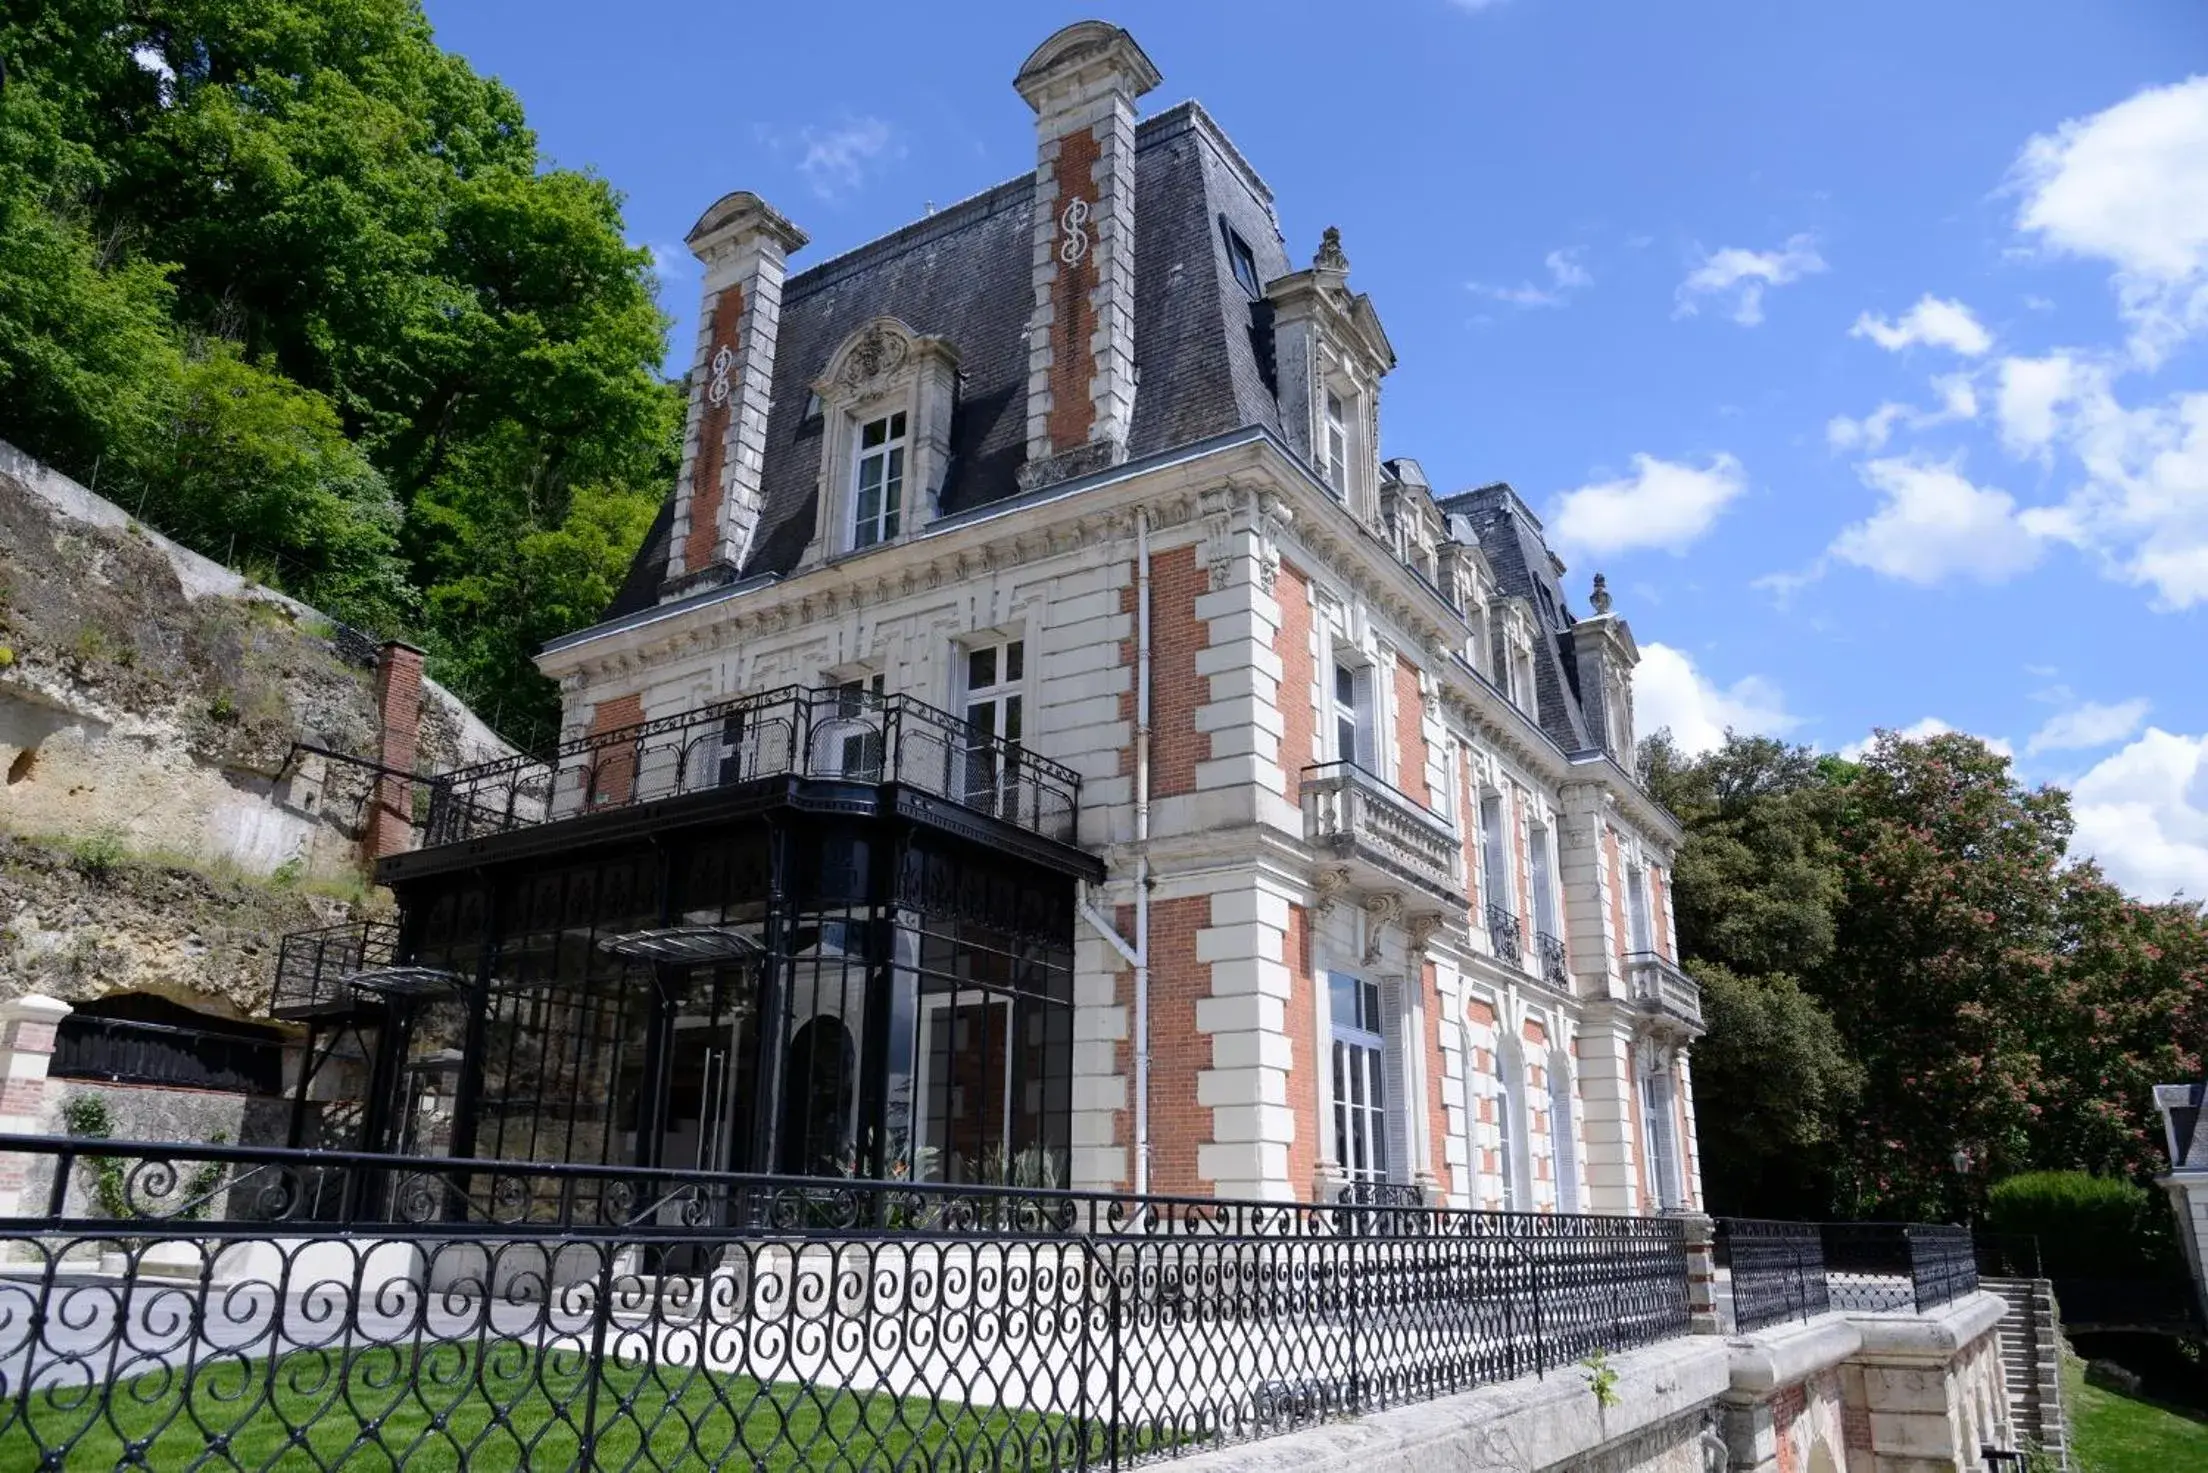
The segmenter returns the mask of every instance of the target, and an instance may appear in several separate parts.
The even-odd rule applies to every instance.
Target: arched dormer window
[[[949,459],[951,423],[957,396],[957,351],[944,339],[919,335],[892,316],[875,318],[848,337],[831,357],[823,377],[811,386],[820,406],[823,425],[817,525],[804,561],[819,562],[898,541],[933,520]]]

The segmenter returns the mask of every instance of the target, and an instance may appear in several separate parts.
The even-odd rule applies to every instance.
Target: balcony
[[[1536,932],[1535,947],[1539,974],[1544,982],[1555,988],[1568,992],[1571,988],[1567,943],[1546,931]]]
[[[969,833],[980,842],[1059,855],[1077,844],[1080,778],[1073,770],[908,696],[792,686],[711,703],[685,712],[565,742],[544,756],[517,756],[434,776],[414,838],[420,850],[455,846],[561,823],[644,808],[671,814],[670,800],[802,798],[796,805],[826,812],[853,812],[853,804],[888,807]],[[859,785],[881,793],[856,794]]]
[[[1376,776],[1349,761],[1306,766],[1302,773],[1301,798],[1306,842],[1322,850],[1351,870],[1351,883],[1362,889],[1395,889],[1407,884],[1460,910],[1468,901],[1453,872],[1459,852],[1459,838],[1449,826]]]
[[[1485,907],[1485,921],[1494,957],[1506,965],[1517,966],[1522,963],[1521,925],[1517,916],[1505,908],[1494,904]]]
[[[1674,963],[1652,952],[1629,953],[1625,960],[1632,999],[1642,1013],[1681,1028],[1697,1036],[1705,1030],[1697,983]]]

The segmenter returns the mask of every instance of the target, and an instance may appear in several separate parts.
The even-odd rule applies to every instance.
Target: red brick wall
[[[1196,764],[1211,755],[1209,734],[1197,732],[1194,721],[1197,706],[1208,699],[1208,680],[1197,673],[1197,652],[1208,644],[1209,628],[1196,618],[1195,602],[1208,588],[1193,545],[1152,554],[1152,796],[1165,797],[1194,791]]]
[[[683,560],[685,572],[694,573],[711,561],[718,540],[727,432],[737,394],[737,373],[730,372],[729,393],[717,407],[708,398],[704,404],[690,488],[689,525],[684,543]],[[719,293],[709,311],[711,330],[704,373],[709,385],[712,359],[722,347],[738,353],[743,313],[743,293],[733,284]]]
[[[1448,1084],[1444,1066],[1441,1031],[1445,1023],[1443,1002],[1438,992],[1435,963],[1428,961],[1421,964],[1420,979],[1424,1010],[1428,1021],[1426,1042],[1427,1056],[1430,1171],[1445,1192],[1450,1184],[1446,1153],[1447,1125],[1446,1103]]]
[[[1308,579],[1302,571],[1284,560],[1276,580],[1275,595],[1280,611],[1280,623],[1275,635],[1274,651],[1282,666],[1279,700],[1282,722],[1280,762],[1284,772],[1284,796],[1292,803],[1300,803],[1301,769],[1316,760],[1316,721],[1310,694],[1315,671],[1311,647],[1312,615]]]
[[[1418,669],[1397,654],[1394,674],[1397,714],[1397,734],[1401,768],[1397,784],[1403,792],[1423,805],[1432,806],[1427,770],[1429,750],[1423,729],[1423,701],[1419,690]]]
[[[1312,1189],[1326,1129],[1318,1092],[1318,1047],[1315,1018],[1317,987],[1311,964],[1308,914],[1304,907],[1290,906],[1283,950],[1291,978],[1286,1020],[1291,1052],[1288,1099],[1295,1121],[1295,1134],[1289,1150],[1289,1186],[1299,1199]]]
[[[1097,280],[1095,243],[1100,222],[1094,212],[1096,203],[1093,170],[1102,150],[1092,129],[1079,128],[1061,137],[1053,174],[1058,187],[1054,208],[1062,213],[1076,197],[1088,202],[1092,212],[1085,229],[1092,246],[1070,266],[1059,256],[1052,288],[1053,319],[1051,328],[1050,407],[1047,419],[1051,450],[1056,455],[1087,443],[1096,417],[1091,392],[1094,362],[1091,343],[1096,329],[1096,311],[1091,298]],[[1114,242],[1115,248],[1125,249],[1125,242]]]
[[[387,767],[411,772],[418,754],[423,654],[412,647],[394,642],[381,647],[375,685],[379,719],[379,760]],[[388,775],[377,778],[364,844],[367,858],[371,861],[404,850],[411,839],[413,784],[405,779]]]
[[[1196,960],[1196,932],[1209,924],[1211,899],[1200,896],[1154,903],[1150,909],[1150,992],[1149,996],[1151,1191],[1159,1194],[1211,1195],[1214,1185],[1198,1174],[1198,1147],[1212,1140],[1211,1111],[1197,1102],[1197,1074],[1213,1066],[1211,1041],[1196,1030],[1197,1001],[1210,995],[1210,965]],[[1134,1006],[1132,970],[1120,971],[1117,998],[1127,1011],[1130,1034],[1116,1049],[1116,1064],[1129,1082],[1131,1112],[1134,1083],[1132,1024]],[[1133,928],[1132,907],[1118,907],[1118,923],[1124,935]],[[1122,1129],[1115,1123],[1115,1139],[1134,1145],[1131,1118]],[[1133,1162],[1130,1148],[1129,1178],[1120,1185],[1131,1189]]]
[[[597,753],[597,771],[589,793],[592,805],[625,803],[629,798],[633,779],[634,752],[632,747],[623,744],[606,746]],[[588,735],[601,736],[640,723],[644,719],[640,693],[600,701],[594,708]]]

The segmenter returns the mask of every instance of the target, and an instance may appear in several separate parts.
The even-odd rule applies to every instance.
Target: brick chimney
[[[714,203],[699,220],[685,240],[704,268],[697,351],[691,373],[683,460],[676,491],[662,598],[675,598],[700,586],[734,580],[748,552],[760,510],[764,451],[786,256],[808,242],[804,234],[755,195],[737,190]]]
[[[1125,29],[1087,20],[1060,30],[1038,47],[1021,68],[1013,85],[1037,114],[1038,155],[1032,264],[1034,307],[1029,329],[1027,461],[1021,472],[1022,485],[1042,485],[1123,461],[1134,404],[1135,100],[1158,85],[1161,75]]]
[[[379,727],[378,760],[387,768],[411,773],[415,766],[419,744],[423,651],[402,642],[390,641],[380,647],[375,682]],[[413,823],[413,782],[387,773],[376,778],[363,841],[364,858],[370,863],[409,847]]]

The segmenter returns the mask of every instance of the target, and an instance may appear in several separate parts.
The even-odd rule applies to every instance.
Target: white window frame
[[[1673,1080],[1665,1056],[1659,1051],[1649,1050],[1641,1070],[1640,1091],[1649,1174],[1659,1209],[1676,1210],[1685,1206],[1685,1184]]]
[[[1556,863],[1552,833],[1546,822],[1537,817],[1529,821],[1527,828],[1533,922],[1536,933],[1561,938],[1562,933],[1554,886]]]
[[[897,405],[855,423],[852,441],[852,464],[849,494],[848,551],[860,551],[897,540],[903,525],[903,501],[912,466],[909,407]],[[882,469],[876,509],[869,519],[863,505],[868,467],[879,463]],[[881,425],[884,437],[879,445],[868,446],[868,432]]]
[[[963,758],[959,797],[970,806],[983,806],[985,811],[1002,812],[1009,797],[1016,805],[1020,784],[1020,754],[1024,751],[1026,668],[1024,635],[984,637],[959,645],[960,713],[969,725],[1006,744],[1001,763],[996,745],[978,739],[971,741]],[[991,655],[989,680],[978,685],[974,679],[978,657]]]
[[[1354,396],[1346,396],[1335,386],[1327,385],[1322,390],[1320,435],[1322,476],[1338,500],[1348,505],[1351,498],[1351,437],[1349,428]]]
[[[1628,951],[1636,955],[1653,955],[1655,951],[1655,934],[1646,866],[1635,860],[1626,869],[1626,903],[1628,926]]]
[[[1480,834],[1481,894],[1483,905],[1497,906],[1514,917],[1516,913],[1513,868],[1508,861],[1510,820],[1508,800],[1504,794],[1492,788],[1483,788],[1475,796]]]
[[[943,1141],[928,1140],[932,1119],[931,1075],[933,1062],[932,1033],[939,1017],[980,1004],[982,1018],[991,1006],[1004,1009],[1004,1046],[1001,1118],[998,1123],[999,1141],[1009,1162],[1016,1103],[1013,1098],[1013,1056],[1017,1047],[1012,996],[983,989],[977,985],[947,992],[923,994],[919,999],[918,1049],[914,1074],[916,1109],[911,1143],[913,1179],[946,1182],[949,1159],[948,1139],[963,1096],[947,1101]],[[936,1153],[932,1176],[921,1175],[921,1153],[932,1147]],[[954,1014],[947,1020],[954,1031],[948,1052],[955,1056],[958,1050],[955,1028],[960,1019]],[[963,1091],[964,1082],[953,1086]]]
[[[1327,1102],[1333,1154],[1344,1175],[1353,1182],[1400,1181],[1402,1168],[1392,1158],[1398,1153],[1387,1095],[1392,1049],[1383,985],[1348,973],[1326,972],[1331,1097]],[[1346,1025],[1337,1012],[1338,989],[1351,990],[1354,1019]]]
[[[1499,1027],[1495,1052],[1495,1076],[1493,1082],[1503,1211],[1531,1211],[1533,1207],[1530,1178],[1531,1117],[1524,1098],[1525,1063],[1522,1050],[1508,1033]]]
[[[1549,1057],[1548,1076],[1551,1129],[1550,1136],[1552,1171],[1555,1179],[1557,1211],[1575,1214],[1581,1210],[1578,1182],[1578,1147],[1574,1119],[1570,1054],[1562,1049],[1553,1049]]]
[[[1337,760],[1351,763],[1369,772],[1377,772],[1379,742],[1375,671],[1371,665],[1352,659],[1343,659],[1338,652],[1333,662],[1328,691],[1331,739]],[[1345,676],[1350,688],[1345,702],[1343,688]],[[1345,732],[1348,738],[1345,751]]]

